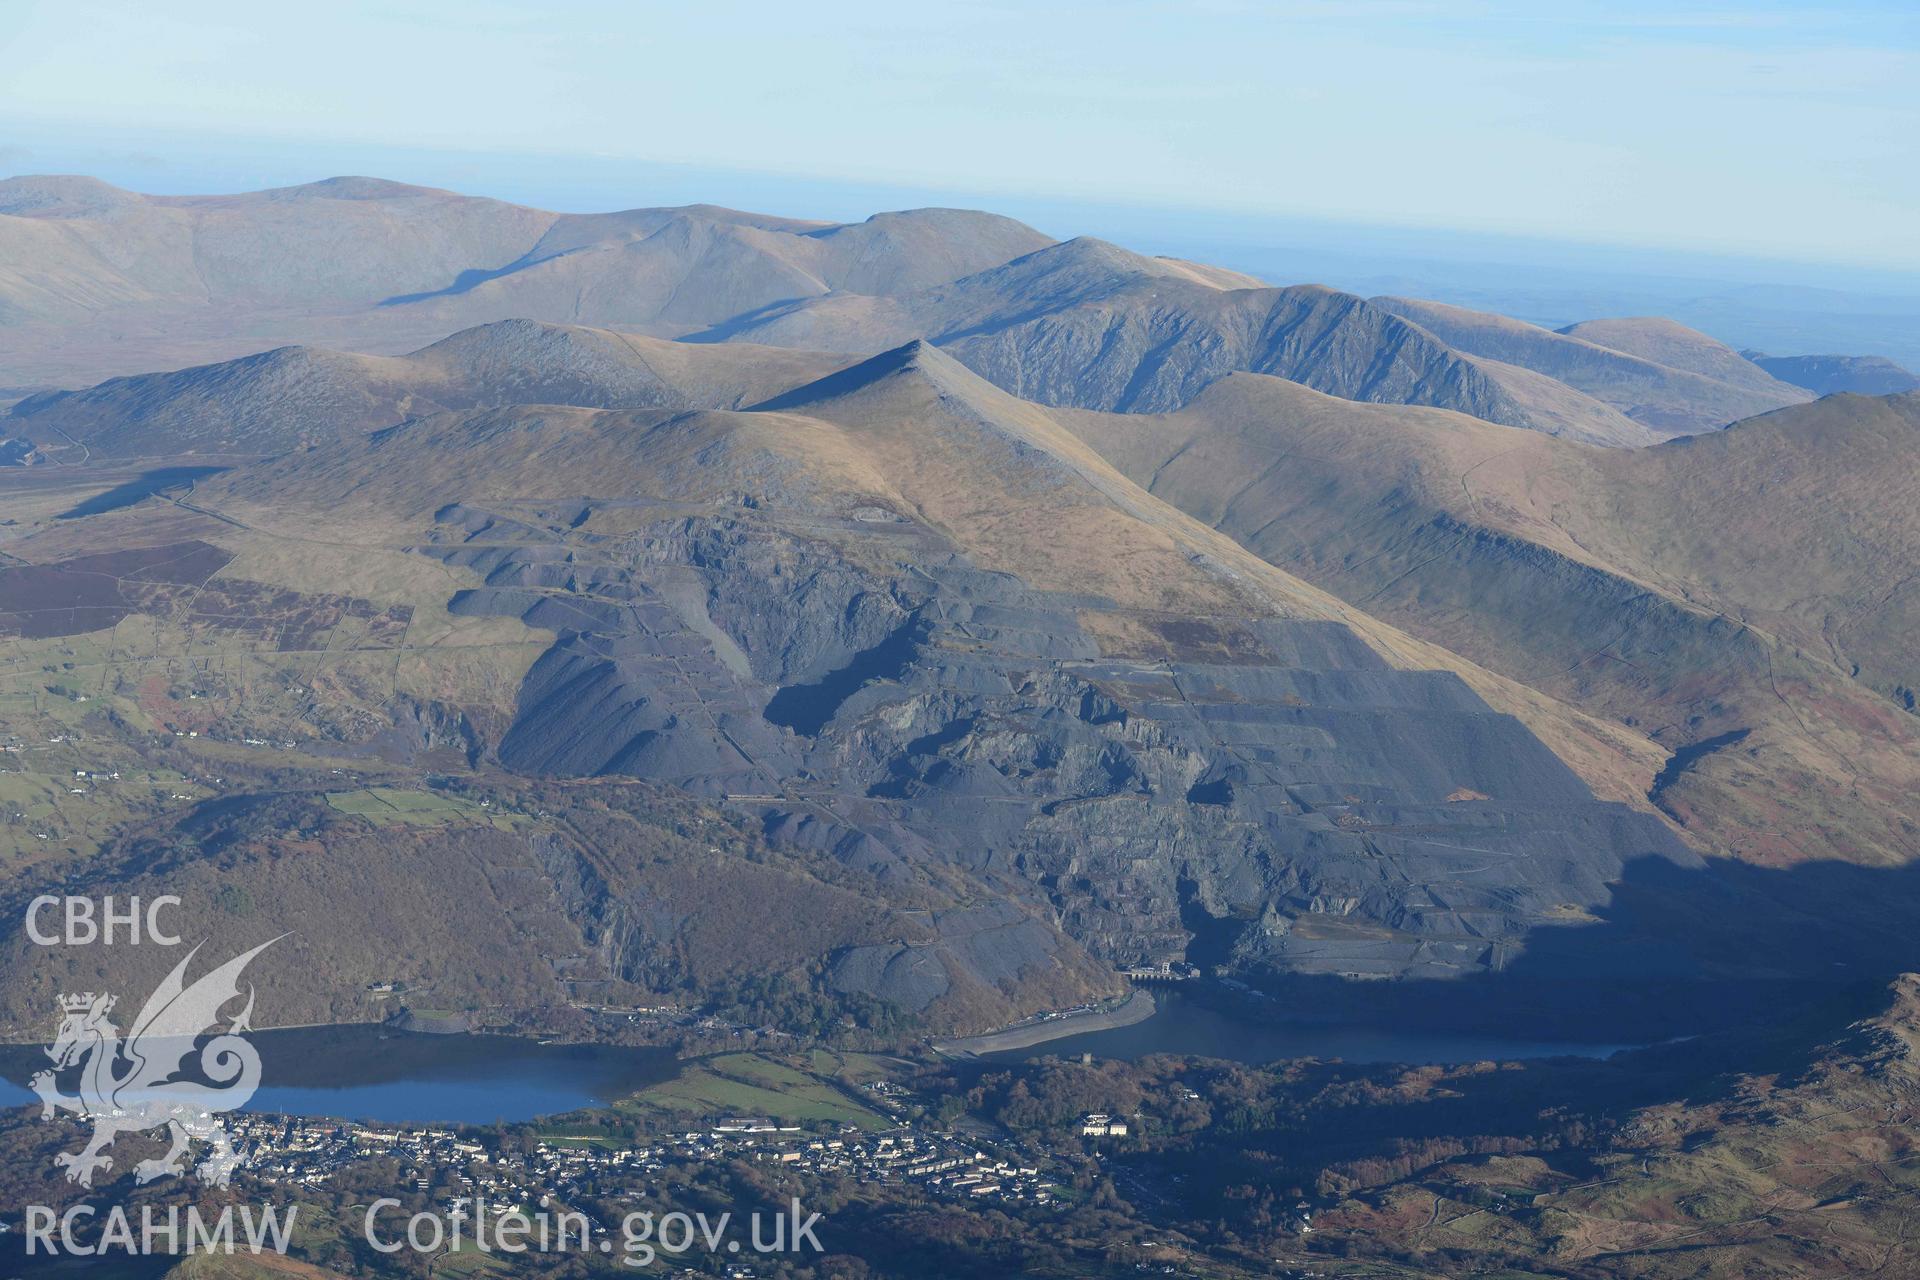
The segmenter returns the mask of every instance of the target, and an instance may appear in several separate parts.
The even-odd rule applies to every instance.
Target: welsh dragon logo
[[[184,973],[200,948],[196,945],[147,1000],[124,1040],[109,1018],[116,998],[92,993],[61,996],[62,1024],[48,1052],[55,1069],[38,1072],[28,1084],[41,1099],[43,1120],[63,1110],[94,1122],[92,1137],[83,1150],[54,1157],[70,1181],[89,1188],[96,1170],[111,1170],[113,1160],[104,1153],[121,1133],[167,1128],[172,1144],[163,1157],[139,1163],[134,1170],[139,1184],[183,1172],[194,1140],[210,1143],[211,1151],[193,1171],[204,1183],[225,1186],[238,1162],[231,1140],[217,1116],[244,1106],[260,1083],[259,1053],[245,1038],[255,999],[249,985],[245,1007],[221,1030],[220,1010],[240,995],[241,971],[278,938],[242,954],[187,985]],[[78,1096],[60,1093],[57,1074],[81,1067]],[[197,1055],[200,1080],[178,1078]]]

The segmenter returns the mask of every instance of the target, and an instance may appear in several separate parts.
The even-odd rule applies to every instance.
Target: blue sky
[[[779,211],[849,216],[841,205],[898,192],[953,193],[954,202],[1126,206],[1453,230],[1876,267],[1920,267],[1920,4],[1733,4],[1350,0],[1052,3],[614,3],[537,4],[426,0],[306,5],[9,0],[0,13],[0,172],[85,169],[151,191],[252,186],[354,170],[420,181],[467,173],[467,188],[561,208],[627,205],[760,192],[815,201]]]

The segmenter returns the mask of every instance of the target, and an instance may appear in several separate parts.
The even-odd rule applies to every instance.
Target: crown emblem
[[[246,965],[272,942],[251,949],[187,983],[186,973],[196,951],[179,961],[135,1017],[135,1030],[126,1037],[103,1015],[116,1004],[114,996],[94,992],[57,994],[64,1017],[54,1042],[45,1049],[51,1065],[31,1076],[28,1087],[40,1098],[42,1120],[67,1112],[93,1124],[86,1147],[54,1157],[74,1185],[91,1188],[96,1171],[114,1166],[106,1151],[121,1133],[168,1130],[173,1143],[164,1156],[139,1162],[133,1171],[136,1184],[187,1173],[193,1143],[208,1143],[212,1151],[192,1170],[204,1184],[226,1187],[243,1157],[218,1117],[244,1105],[258,1088],[261,1066],[259,1053],[245,1038],[254,995],[240,980]],[[222,1019],[221,1008],[245,994],[248,1007],[229,1021]],[[69,1096],[60,1090],[60,1075],[79,1076],[79,1093]]]

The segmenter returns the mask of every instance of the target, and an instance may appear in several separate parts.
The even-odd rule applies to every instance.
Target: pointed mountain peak
[[[971,399],[980,395],[1006,399],[1005,393],[923,338],[917,338],[825,377],[793,389],[753,407],[755,411],[787,410],[857,394],[900,375],[916,376],[935,385],[941,391]]]

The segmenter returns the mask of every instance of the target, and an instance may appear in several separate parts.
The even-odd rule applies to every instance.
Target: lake
[[[259,1032],[249,1037],[262,1056],[262,1085],[244,1110],[394,1123],[488,1124],[497,1120],[520,1121],[609,1102],[678,1074],[678,1061],[669,1050],[585,1045],[545,1045],[523,1039],[481,1035],[433,1035],[365,1026]],[[8,1046],[0,1052],[0,1106],[38,1102],[24,1082],[47,1063],[39,1048]]]
[[[370,1025],[260,1032],[249,1037],[262,1053],[262,1085],[245,1110],[392,1123],[489,1124],[497,1120],[522,1121],[610,1102],[678,1074],[679,1063],[670,1050],[586,1045],[545,1045],[523,1039],[482,1035],[431,1035]],[[1065,1036],[1021,1049],[983,1055],[988,1060],[1009,1061],[1084,1054],[1129,1060],[1156,1053],[1188,1054],[1257,1063],[1300,1057],[1339,1058],[1352,1062],[1448,1063],[1569,1056],[1602,1057],[1636,1046],[1527,1040],[1476,1034],[1329,1022],[1258,1022],[1224,1014],[1175,988],[1156,989],[1157,1010],[1134,1025]],[[0,1107],[35,1103],[24,1082],[46,1062],[38,1046],[0,1047]]]
[[[1149,1018],[1131,1025],[1061,1037],[1022,1048],[982,1055],[990,1061],[1016,1061],[1048,1056],[1075,1057],[1087,1052],[1099,1057],[1133,1060],[1153,1054],[1188,1054],[1259,1064],[1290,1058],[1337,1058],[1356,1063],[1444,1064],[1570,1056],[1602,1058],[1637,1045],[1621,1043],[1577,1043],[1506,1038],[1492,1035],[1325,1021],[1261,1021],[1225,1014],[1170,986],[1154,987],[1157,1009]]]

